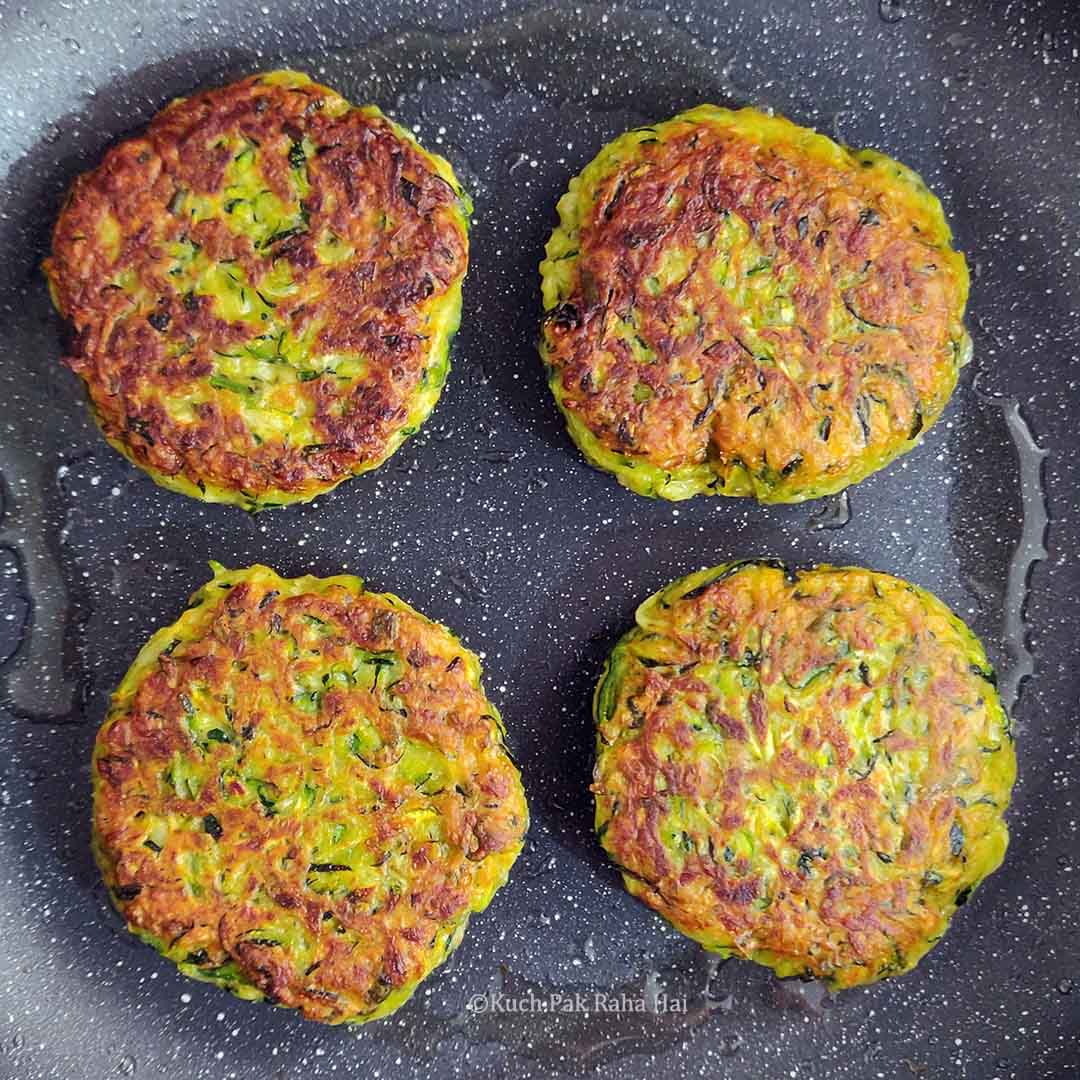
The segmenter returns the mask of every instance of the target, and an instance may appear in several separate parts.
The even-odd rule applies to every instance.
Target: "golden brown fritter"
[[[681,579],[640,605],[634,627],[615,647],[596,691],[596,824],[604,848],[622,869],[627,889],[709,949],[765,964],[781,975],[818,975],[840,989],[909,970],[944,933],[955,910],[1002,860],[1008,839],[1003,817],[1017,770],[1011,734],[984,651],[975,636],[931,594],[895,578],[863,569],[822,567],[797,572],[768,561],[731,563]]]
[[[454,636],[392,595],[369,593],[355,577],[282,579],[264,566],[230,572],[215,564],[215,574],[177,623],[156,633],[125,676],[97,738],[93,762],[95,851],[107,885],[129,928],[190,975],[222,985],[243,998],[269,1000],[325,1022],[364,1021],[393,1012],[460,941],[470,914],[485,908],[520,851],[529,818],[518,773],[504,749],[501,720],[481,689],[479,661]]]
[[[572,436],[590,461],[639,493],[680,500],[695,494],[752,495],[765,502],[791,502],[835,492],[863,478],[912,446],[943,410],[971,348],[962,321],[969,280],[963,257],[954,251],[940,205],[913,171],[873,151],[851,151],[777,116],[703,106],[661,124],[627,133],[607,146],[569,187],[542,266],[545,316],[541,344],[552,388]]]
[[[310,498],[384,461],[430,414],[447,375],[449,342],[459,323],[470,205],[447,162],[424,151],[411,136],[372,107],[358,108],[301,74],[285,71],[256,76],[170,104],[143,134],[113,147],[98,168],[77,178],[54,230],[52,255],[44,264],[56,305],[74,328],[67,363],[85,382],[97,420],[110,443],[166,486],[207,500],[235,502],[252,509]]]

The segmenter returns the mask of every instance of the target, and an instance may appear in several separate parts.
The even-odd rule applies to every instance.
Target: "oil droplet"
[[[539,870],[532,875],[532,879],[538,878],[556,870],[557,866],[557,857],[551,856]]]
[[[907,15],[907,9],[903,0],[879,0],[879,15],[883,22],[890,23],[897,23]]]
[[[1022,532],[1010,562],[1006,594],[1005,615],[1005,636],[1011,662],[1000,680],[999,693],[1007,711],[1011,714],[1017,702],[1022,682],[1034,673],[1034,659],[1026,640],[1024,610],[1031,566],[1049,556],[1044,544],[1049,521],[1042,476],[1043,461],[1048,453],[1037,442],[1021,411],[1017,399],[1009,398],[1000,402],[1004,410],[1006,423],[1019,455],[1021,474]]]
[[[650,1012],[655,1013],[657,1010],[657,1006],[660,990],[660,974],[654,969],[650,969],[646,975],[643,990],[643,996],[646,1008]]]
[[[841,143],[845,143],[844,128],[848,124],[853,120],[854,114],[852,110],[843,109],[836,112],[833,117],[831,127],[832,133],[834,140]]]
[[[529,162],[529,155],[523,152],[519,152],[506,155],[504,162],[509,173],[511,173],[525,165]]]
[[[807,980],[787,978],[785,979],[774,979],[772,983],[773,1001],[774,1006],[779,1009],[791,1009],[804,1012],[811,1016],[822,1016],[829,1001],[829,992],[825,983],[816,979]]]
[[[733,1056],[742,1048],[744,1041],[742,1036],[737,1033],[729,1033],[721,1036],[719,1042],[718,1049],[723,1056]]]
[[[1071,994],[1074,986],[1074,981],[1069,978],[1061,980],[1058,984],[1057,988],[1059,992],[1064,995]]]
[[[847,489],[836,494],[819,500],[820,508],[810,521],[810,527],[815,530],[827,529],[832,530],[839,530],[849,523],[851,516],[850,498]]]
[[[595,940],[591,934],[585,940],[583,944],[583,951],[585,959],[590,963],[595,963],[597,959]]]
[[[466,376],[468,383],[472,386],[484,386],[488,384],[489,380],[489,376],[481,364],[473,364],[468,367]]]
[[[8,698],[20,715],[39,717],[62,717],[71,711],[77,688],[65,669],[63,644],[68,608],[68,595],[64,578],[47,538],[50,479],[44,461],[32,454],[9,445],[0,448],[0,472],[7,491],[16,493],[12,504],[5,506],[0,531],[0,544],[15,553],[21,570],[23,593],[33,612],[17,654],[5,665],[4,676]]]
[[[453,567],[447,571],[447,579],[454,590],[460,598],[468,603],[477,603],[488,595],[486,588],[467,567]]]

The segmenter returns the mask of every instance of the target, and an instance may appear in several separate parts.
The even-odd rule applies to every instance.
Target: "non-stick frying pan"
[[[1080,11],[1073,2],[978,3],[973,0],[796,0],[658,5],[370,3],[181,0],[151,7],[126,0],[0,1],[0,465],[3,475],[0,635],[4,708],[0,738],[0,1074],[21,1080],[118,1076],[200,1078],[632,1076],[1059,1078],[1080,1075],[1080,723],[1080,521],[1076,512],[1080,341]],[[528,849],[489,912],[475,919],[459,952],[395,1017],[355,1030],[324,1028],[189,981],[126,933],[110,908],[89,853],[89,751],[109,693],[149,632],[175,617],[215,558],[231,566],[262,560],[284,573],[358,573],[455,627],[486,659],[488,689],[504,712],[534,810]],[[626,895],[591,834],[589,695],[601,661],[641,598],[683,572],[734,557],[770,554],[799,562],[857,563],[900,574],[936,591],[987,641],[1017,722],[1020,763],[1009,856],[914,974],[833,998],[815,984],[779,983],[751,964],[714,961]],[[450,158],[477,202],[473,252],[453,376],[432,420],[388,465],[309,505],[255,516],[163,492],[108,448],[91,423],[76,380],[58,364],[61,336],[38,269],[63,191],[74,175],[177,94],[282,63],[303,69],[358,102],[375,101]],[[969,316],[976,356],[946,414],[918,450],[838,500],[777,509],[712,498],[676,505],[640,499],[587,467],[562,430],[534,350],[539,305],[536,266],[566,180],[618,131],[703,101],[766,105],[854,145],[873,145],[912,164],[941,195],[975,274]],[[470,998],[494,989],[548,1011],[469,1011]]]

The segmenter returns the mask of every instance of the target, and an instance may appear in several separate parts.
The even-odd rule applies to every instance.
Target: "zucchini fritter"
[[[449,369],[449,342],[459,323],[470,204],[446,161],[423,150],[411,135],[372,107],[358,108],[299,73],[280,70],[175,101],[158,114],[144,134],[111,148],[98,168],[77,178],[54,229],[52,256],[43,263],[55,304],[74,327],[67,363],[84,380],[96,418],[108,442],[164,486],[205,500],[238,503],[249,510],[309,499],[383,462],[427,418],[439,396]]]
[[[700,493],[755,497],[764,502],[795,502],[840,491],[910,449],[944,409],[971,347],[961,320],[969,290],[965,260],[955,250],[939,203],[915,172],[873,150],[850,150],[812,131],[749,108],[733,112],[707,104],[614,140],[573,180],[558,206],[560,218],[541,265],[545,315],[539,347],[570,434],[588,459],[640,494],[680,500]]]
[[[708,949],[764,963],[782,976],[816,975],[840,989],[910,970],[943,934],[953,913],[1003,858],[1008,838],[1003,818],[1017,770],[1011,733],[984,650],[970,630],[930,593],[888,575],[855,568],[788,569],[775,561],[730,563],[685,577],[645,601],[607,663],[593,702],[598,739],[594,784],[597,829],[607,854],[622,868],[626,888]]]
[[[501,719],[481,688],[479,662],[452,634],[390,594],[369,593],[356,577],[282,579],[263,565],[232,572],[214,564],[215,577],[194,596],[178,623],[157,632],[142,650],[116,692],[93,753],[94,849],[106,883],[130,930],[194,977],[222,985],[242,998],[269,1000],[329,1023],[366,1021],[395,1011],[461,940],[471,912],[482,910],[503,883],[521,848],[529,817],[519,776],[505,749]]]

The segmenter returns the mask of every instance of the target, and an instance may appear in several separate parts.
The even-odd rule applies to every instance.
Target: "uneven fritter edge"
[[[681,500],[701,493],[754,497],[764,502],[793,502],[839,492],[914,447],[941,413],[972,350],[962,319],[969,283],[964,257],[954,250],[940,203],[913,170],[873,150],[851,150],[788,120],[747,108],[735,112],[707,105],[617,137],[569,184],[541,266],[544,318],[539,348],[570,435],[589,461],[638,494]],[[671,191],[650,172],[672,157]],[[724,173],[737,162],[746,175]]]
[[[204,500],[236,503],[251,511],[310,499],[384,462],[431,413],[448,375],[450,342],[459,325],[471,203],[448,164],[373,106],[357,107],[298,72],[280,70],[176,100],[155,116],[144,134],[110,148],[99,167],[76,178],[54,230],[53,253],[43,264],[55,306],[75,326],[66,362],[83,378],[96,420],[110,444],[164,487]]]
[[[639,605],[635,626],[620,639],[605,665],[594,695],[596,828],[605,851],[621,869],[627,889],[709,950],[762,963],[782,976],[817,976],[839,989],[906,972],[942,937],[954,912],[1004,857],[1008,837],[1003,817],[1017,769],[1011,733],[983,647],[969,629],[929,592],[895,578],[855,568],[789,569],[777,560],[749,560],[707,569],[677,580]]]
[[[214,574],[178,621],[152,635],[118,687],[93,752],[93,850],[112,898],[131,931],[192,976],[224,987],[243,999],[275,1001],[326,1022],[363,1022],[394,1012],[461,941],[470,913],[485,909],[521,850],[529,818],[519,775],[505,749],[503,722],[481,688],[479,660],[448,631],[391,594],[370,594],[356,577],[283,579],[262,565],[235,572],[213,563]],[[292,691],[283,699],[274,679],[289,680]],[[363,719],[367,698],[377,702],[370,722]]]

